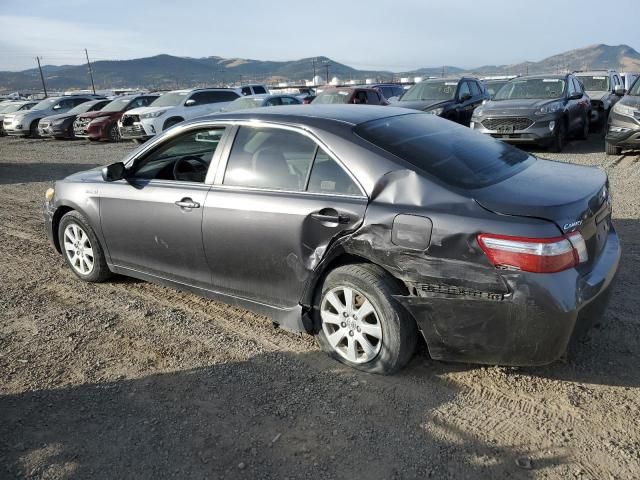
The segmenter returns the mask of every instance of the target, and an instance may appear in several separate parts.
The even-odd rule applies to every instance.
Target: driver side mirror
[[[460,97],[459,101],[462,102],[464,102],[472,98],[472,95],[469,93],[465,93]]]
[[[52,107],[53,110],[57,110],[61,108],[61,105],[59,104],[57,104]]]
[[[624,95],[626,91],[623,85],[616,85],[614,88],[614,94],[618,96],[622,96]]]
[[[107,182],[111,182],[123,179],[125,176],[126,170],[124,165],[121,161],[107,166],[102,169],[102,176],[103,180]]]
[[[571,100],[577,100],[581,99],[583,95],[582,92],[579,92],[575,93],[568,98]]]
[[[187,101],[186,99],[185,106],[187,106],[187,107],[195,105],[196,101],[193,99],[188,99]]]

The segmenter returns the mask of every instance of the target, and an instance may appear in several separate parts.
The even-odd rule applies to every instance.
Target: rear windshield
[[[451,186],[469,189],[481,188],[507,179],[531,165],[536,160],[526,152],[452,122],[424,113],[416,113],[380,119],[358,125],[354,128],[354,132],[359,136]]]
[[[264,101],[264,98],[248,97],[242,97],[235,100],[228,105],[224,110],[229,112],[234,111],[245,109],[260,107]]]

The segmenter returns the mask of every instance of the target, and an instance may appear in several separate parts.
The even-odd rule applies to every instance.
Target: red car
[[[312,104],[358,104],[385,105],[389,104],[382,94],[376,88],[364,87],[331,87],[317,93],[317,96],[313,99]]]
[[[82,138],[87,138],[94,141],[103,140],[118,141],[120,138],[117,122],[125,112],[131,109],[148,106],[159,97],[159,94],[138,94],[122,96],[112,101],[99,111],[89,112],[78,116],[74,122],[73,127],[75,137]]]

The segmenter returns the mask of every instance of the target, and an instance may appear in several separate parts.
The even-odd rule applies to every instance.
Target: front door
[[[126,179],[105,184],[100,196],[100,215],[107,249],[112,263],[117,266],[192,285],[206,287],[210,285],[211,277],[204,254],[202,239],[202,214],[210,186],[204,183],[213,156],[224,132],[224,128],[210,128],[193,129],[170,137],[148,153],[136,159],[130,168]]]
[[[206,199],[203,222],[203,233],[205,253],[213,274],[213,288],[222,293],[280,307],[294,307],[298,304],[310,273],[322,258],[328,244],[345,231],[354,229],[361,224],[368,200],[356,182],[336,160],[328,154],[309,136],[299,131],[281,127],[241,126],[236,135],[226,166],[222,165],[219,176]]]

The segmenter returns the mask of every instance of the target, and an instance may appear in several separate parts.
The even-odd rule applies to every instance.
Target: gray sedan
[[[49,239],[81,280],[100,283],[117,273],[185,289],[265,314],[281,327],[315,334],[321,347],[337,360],[364,371],[389,374],[407,364],[421,335],[433,358],[487,364],[532,365],[549,363],[562,355],[570,339],[599,317],[618,266],[621,248],[611,221],[611,206],[606,173],[599,169],[541,160],[513,147],[433,115],[398,108],[346,105],[277,107],[214,115],[178,125],[137,149],[121,162],[69,176],[47,191],[44,214]]]

